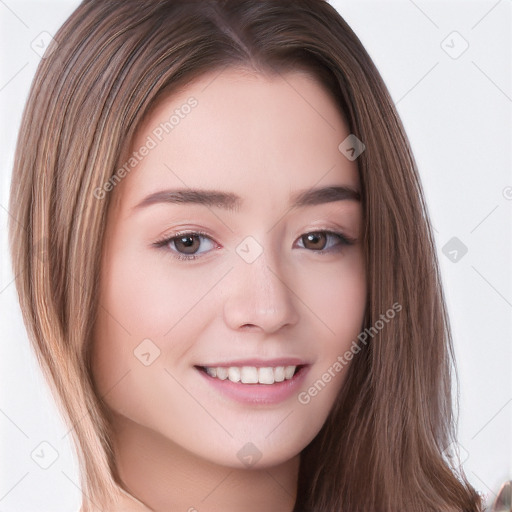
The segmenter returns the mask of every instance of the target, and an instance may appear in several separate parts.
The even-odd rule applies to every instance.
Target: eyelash
[[[214,240],[206,233],[202,231],[185,231],[174,233],[171,237],[168,236],[152,244],[155,248],[166,248],[170,243],[179,238],[189,235],[198,235],[201,237],[207,238],[212,241]],[[343,246],[350,246],[355,244],[356,240],[341,233],[335,231],[323,229],[325,230],[317,230],[304,233],[299,239],[309,234],[326,234],[338,238]],[[179,260],[186,261],[194,260],[203,256],[195,254],[193,255],[185,255],[171,249],[172,257],[173,257]],[[311,250],[311,251],[322,255],[337,249],[329,248],[331,249]]]

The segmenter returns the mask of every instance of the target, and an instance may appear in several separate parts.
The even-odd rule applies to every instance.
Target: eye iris
[[[185,235],[179,237],[175,239],[175,244],[177,249],[181,252],[185,252],[187,254],[192,254],[197,251],[198,247],[198,237],[193,235]],[[181,251],[179,244],[183,244],[186,250]]]
[[[323,233],[309,233],[303,237],[303,239],[305,247],[313,249],[321,250],[325,247],[326,235]],[[318,244],[319,241],[323,241],[323,243],[321,243],[321,247],[316,246],[310,247],[308,247],[306,241],[309,242],[313,242],[313,244]]]

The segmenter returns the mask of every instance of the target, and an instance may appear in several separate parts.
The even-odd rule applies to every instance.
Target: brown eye
[[[325,232],[316,232],[314,233],[310,233],[306,234],[301,237],[305,248],[315,250],[323,250],[325,247],[327,239],[327,236]]]
[[[153,244],[155,247],[163,249],[171,253],[174,258],[181,260],[192,260],[203,256],[204,253],[211,252],[217,245],[212,238],[201,232],[185,232],[173,234],[174,236],[167,237]]]
[[[342,250],[344,246],[354,245],[355,240],[337,232],[326,230],[307,233],[301,236],[299,240],[303,243],[303,248],[319,252],[322,254],[333,251]]]
[[[178,251],[184,254],[194,254],[198,250],[200,243],[199,236],[195,235],[188,234],[180,236],[171,239],[175,246]]]

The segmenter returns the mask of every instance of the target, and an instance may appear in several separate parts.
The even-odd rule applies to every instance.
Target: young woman
[[[83,1],[55,36],[36,75],[21,126],[12,181],[10,238],[16,283],[25,320],[36,353],[73,432],[81,467],[84,511],[383,511],[479,511],[480,498],[449,454],[454,441],[450,372],[452,347],[433,239],[416,166],[403,128],[382,79],[357,37],[333,8],[324,0]]]

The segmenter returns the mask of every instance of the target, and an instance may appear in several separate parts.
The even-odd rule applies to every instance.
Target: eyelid
[[[152,244],[153,246],[160,247],[164,246],[172,240],[181,236],[192,235],[200,235],[213,241],[214,241],[212,237],[207,233],[200,230],[197,229],[193,230],[187,230],[177,231],[170,234],[167,234]]]
[[[188,230],[186,229],[184,230],[175,232],[164,236],[160,239],[153,243],[151,245],[157,248],[163,248],[167,246],[171,241],[181,236],[192,235],[198,235],[203,238],[206,238],[213,242],[217,247],[221,246],[207,233],[199,229]],[[187,255],[173,250],[169,250],[174,258],[180,260],[188,261],[193,260],[204,257],[203,253]]]
[[[354,245],[357,241],[357,239],[343,233],[343,232],[327,228],[323,229],[319,229],[309,230],[303,233],[298,239],[299,240],[304,236],[308,234],[321,233],[332,236],[339,239],[341,241],[341,245],[346,246],[350,246]],[[316,251],[312,250],[310,251],[319,254],[327,254],[335,249],[332,248],[328,249],[324,249]]]
[[[341,250],[338,246],[353,246],[357,241],[357,239],[346,234],[342,230],[327,228],[316,227],[305,231],[296,239],[300,241],[302,237],[309,234],[322,233],[339,239],[341,242],[328,249],[313,250],[308,251],[319,255],[326,255],[332,252]],[[217,248],[222,247],[207,233],[199,229],[185,229],[164,236],[151,245],[157,248],[163,248],[175,239],[181,236],[192,235],[197,235],[203,238],[206,238],[215,244]],[[175,259],[183,261],[188,261],[206,257],[210,251],[206,253],[199,253],[187,255],[174,250],[169,250]],[[304,247],[299,247],[302,249],[309,250]]]

